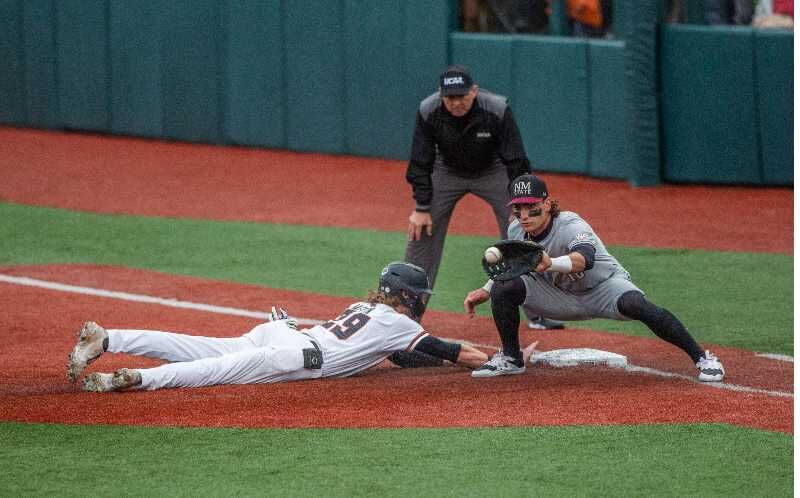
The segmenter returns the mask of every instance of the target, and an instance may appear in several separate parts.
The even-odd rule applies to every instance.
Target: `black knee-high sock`
[[[677,317],[667,310],[649,302],[639,291],[630,291],[623,294],[619,299],[617,305],[620,312],[626,316],[644,323],[654,333],[660,338],[684,350],[692,359],[695,364],[704,352]]]
[[[520,322],[519,307],[525,302],[526,291],[524,283],[520,277],[506,282],[495,282],[491,292],[491,306],[494,320],[501,339],[504,354],[518,359],[522,358],[519,341],[519,326]]]

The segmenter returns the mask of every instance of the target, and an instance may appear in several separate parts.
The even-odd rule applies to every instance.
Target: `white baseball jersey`
[[[358,302],[350,306],[337,318],[305,331],[317,341],[323,353],[322,377],[344,377],[352,375],[376,365],[394,352],[414,349],[419,341],[428,335],[419,323],[383,304],[371,304],[364,302]]]

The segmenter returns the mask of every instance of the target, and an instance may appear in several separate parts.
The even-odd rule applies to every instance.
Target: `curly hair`
[[[551,206],[550,211],[550,213],[553,218],[557,217],[560,213],[561,212],[559,207],[558,200],[556,199],[551,198],[550,201]]]
[[[389,295],[381,291],[377,291],[369,290],[365,301],[371,304],[384,304],[393,308],[403,304],[401,300],[398,296]]]

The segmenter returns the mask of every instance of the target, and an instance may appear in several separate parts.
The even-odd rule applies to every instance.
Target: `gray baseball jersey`
[[[607,249],[590,225],[577,214],[569,211],[562,211],[553,221],[549,231],[542,240],[537,240],[551,257],[557,257],[569,254],[579,244],[591,244],[595,249],[595,258],[594,265],[590,270],[566,274],[557,272],[546,272],[522,276],[528,290],[524,307],[534,313],[561,320],[582,320],[594,318],[608,318],[622,320],[629,319],[618,312],[616,305],[619,296],[630,290],[640,290],[631,282],[630,275]],[[525,232],[517,219],[509,225],[508,239],[524,240]]]

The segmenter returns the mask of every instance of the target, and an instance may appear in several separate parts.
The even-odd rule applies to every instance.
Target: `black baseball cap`
[[[445,71],[440,75],[439,82],[440,91],[442,96],[464,95],[469,92],[473,85],[473,80],[469,70],[466,66],[456,65],[452,65],[447,67]]]
[[[509,188],[511,199],[508,205],[519,204],[533,204],[542,201],[548,197],[547,187],[544,181],[538,177],[532,174],[518,176],[511,184]]]

